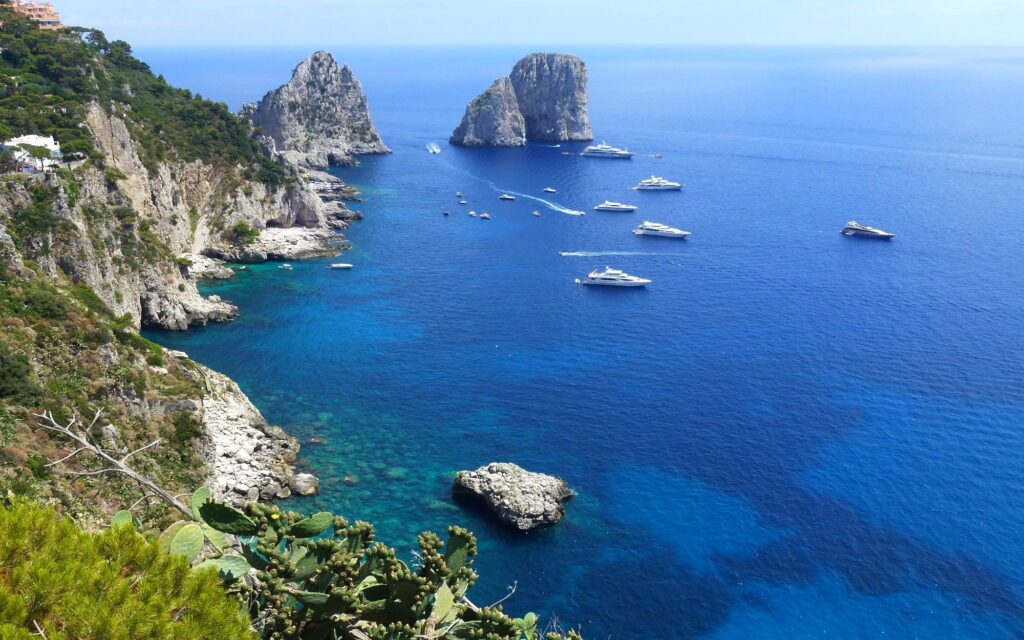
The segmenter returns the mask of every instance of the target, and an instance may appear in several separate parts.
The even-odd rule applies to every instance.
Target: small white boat
[[[540,217],[541,215],[541,214],[538,210],[534,210],[531,214],[535,217]]]
[[[426,147],[430,154],[441,154],[441,148],[435,143],[429,143]]]
[[[484,213],[480,215],[481,220],[482,219],[488,220],[492,219],[492,216],[488,213]]]
[[[633,189],[636,190],[680,190],[683,186],[681,183],[668,180],[664,178],[651,175],[651,177],[640,181]]]
[[[290,270],[293,268],[291,264],[285,263],[279,265],[279,269]]]
[[[632,232],[636,235],[644,235],[684,239],[691,234],[691,232],[654,222],[645,221]]]
[[[843,235],[888,240],[893,238],[896,234],[865,225],[860,224],[855,221],[849,221],[841,232]]]
[[[565,209],[567,210],[560,210],[567,215],[576,216],[583,216],[587,214],[584,211],[572,210]]]
[[[457,191],[456,193],[455,191],[455,196],[461,198],[463,195],[463,193],[459,191]]]
[[[517,197],[507,194],[502,194],[498,196],[500,200],[511,201],[515,200],[516,198]]]
[[[352,269],[354,265],[347,263],[332,263],[329,268],[333,270],[343,270]]]
[[[641,287],[651,283],[652,280],[630,275],[620,270],[606,266],[603,271],[595,270],[590,273],[586,278],[581,281],[577,280],[583,284],[590,285],[628,287]]]
[[[636,212],[637,206],[607,200],[595,206],[593,210],[598,211],[625,212]]]
[[[555,188],[551,187],[546,187],[542,190],[547,193],[556,193],[557,191]]]
[[[244,265],[237,268],[240,270],[247,270],[248,267]]]
[[[569,151],[564,151],[562,152],[561,152],[563,156],[569,156],[574,155],[573,152]]]
[[[463,205],[465,205],[469,203],[465,200],[463,199],[458,201],[458,204]]]
[[[468,216],[472,217],[476,217],[477,215],[475,211],[469,211],[468,214]]]

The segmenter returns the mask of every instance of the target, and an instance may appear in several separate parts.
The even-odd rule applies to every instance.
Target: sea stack
[[[533,53],[520,60],[515,66],[510,76],[500,78],[467,106],[463,119],[450,138],[450,143],[463,146],[522,146],[528,141],[558,142],[592,140],[593,136],[588,112],[587,71],[584,62],[574,55],[551,53]],[[526,134],[520,137],[514,133],[520,130],[520,122]]]
[[[453,495],[462,498],[468,498],[482,502],[505,524],[520,531],[528,531],[537,527],[555,524],[563,518],[565,512],[564,503],[575,495],[563,478],[528,471],[512,463],[491,463],[472,471],[458,471],[453,484]]]
[[[383,143],[370,116],[367,100],[360,83],[347,65],[340,67],[330,53],[319,51],[307,58],[296,67],[289,82],[265,95],[258,104],[243,106],[243,112],[274,141],[277,150],[290,162],[310,168],[324,168],[328,166],[352,164],[356,155],[386,153],[390,151]]]

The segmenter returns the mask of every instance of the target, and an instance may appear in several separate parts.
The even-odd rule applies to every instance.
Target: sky
[[[67,24],[101,28],[112,38],[125,39],[137,46],[281,46],[527,44],[805,45],[1024,46],[1024,0],[159,0],[53,0]]]

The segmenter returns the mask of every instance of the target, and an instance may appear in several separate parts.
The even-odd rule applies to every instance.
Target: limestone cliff
[[[497,80],[483,93],[475,98],[468,106],[461,122],[450,138],[450,143],[465,146],[524,146],[526,142],[526,126],[518,104],[511,80],[506,76]]]
[[[248,105],[241,111],[271,138],[283,157],[297,165],[315,168],[324,168],[330,165],[352,164],[355,155],[388,153],[389,149],[383,143],[370,116],[367,100],[360,83],[347,65],[340,68],[331,53],[320,51],[307,58],[296,67],[288,83],[270,92],[256,105]]]
[[[510,76],[500,78],[486,91],[470,103],[461,122],[450,139],[450,143],[465,146],[522,146],[528,141],[544,141],[555,142],[589,140],[593,139],[588,110],[587,71],[583,61],[574,55],[549,53],[534,53],[523,58],[515,66]]]

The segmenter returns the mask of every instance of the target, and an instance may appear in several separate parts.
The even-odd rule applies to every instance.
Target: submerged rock
[[[588,110],[587,71],[583,61],[574,55],[551,53],[533,53],[520,60],[515,66],[510,76],[501,78],[469,104],[461,122],[450,138],[450,143],[465,146],[523,146],[528,141],[577,141],[593,139]]]
[[[480,499],[496,514],[501,521],[521,531],[526,531],[534,528],[559,522],[564,515],[564,503],[574,495],[566,482],[559,477],[528,471],[512,463],[491,463],[473,471],[461,471],[456,474],[452,492],[456,497],[467,496]]]
[[[524,146],[526,142],[526,128],[511,81],[507,76],[497,80],[484,92],[478,96],[467,106],[463,119],[450,138],[450,143],[463,146]]]
[[[315,168],[354,163],[354,155],[388,153],[389,149],[383,143],[370,116],[367,100],[361,84],[347,65],[340,67],[330,53],[319,51],[299,64],[288,83],[270,92],[257,104],[244,106],[241,113],[247,116],[270,137],[283,157],[297,165]]]
[[[297,495],[304,496],[316,495],[319,491],[319,482],[317,478],[311,474],[305,473],[298,473],[291,477],[289,484],[290,489]]]

